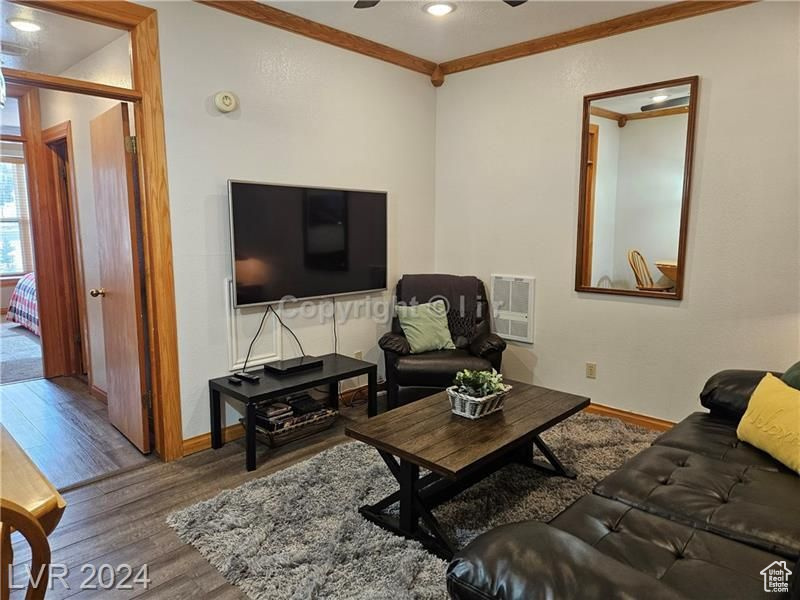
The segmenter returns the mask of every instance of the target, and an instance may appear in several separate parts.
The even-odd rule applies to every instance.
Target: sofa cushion
[[[717,373],[708,379],[700,395],[701,404],[715,415],[731,418],[738,421],[745,412],[751,395],[767,371],[747,370],[725,370]]]
[[[710,414],[697,412],[692,414],[656,439],[652,445],[667,446],[686,450],[726,462],[750,466],[767,470],[791,473],[786,467],[765,453],[738,439],[736,432],[737,425],[735,421]]]
[[[417,355],[407,355],[399,358],[396,365],[397,381],[399,385],[429,386],[443,389],[451,385],[457,372],[463,369],[478,370],[491,370],[493,365],[487,360],[473,355],[467,351],[458,349],[435,351]]]
[[[668,518],[675,519],[796,560],[800,555],[800,477],[789,473],[775,472],[711,458],[681,449],[663,446],[653,446],[646,449],[596,485],[595,493]]]
[[[751,598],[760,596],[763,591],[763,579],[759,571],[781,557],[709,532],[696,530],[691,527],[631,507],[623,503],[596,496],[588,495],[578,500],[553,520],[550,524],[577,537],[606,555],[660,581],[689,598]]]
[[[638,572],[633,568],[604,554],[572,535],[541,522],[528,521],[497,527],[479,536],[456,555],[447,570],[447,590],[453,600],[634,600],[638,599],[657,600],[687,600],[684,596],[650,576]]]

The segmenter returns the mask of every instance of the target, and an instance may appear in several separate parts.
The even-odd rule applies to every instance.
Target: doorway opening
[[[150,461],[153,439],[147,361],[147,318],[140,197],[132,105],[128,101],[57,89],[33,83],[9,83],[6,110],[17,107],[19,132],[2,131],[3,157],[14,149],[22,164],[17,184],[27,192],[27,205],[15,213],[23,216],[10,259],[24,265],[30,298],[23,311],[39,331],[39,375],[0,384],[0,422],[54,484],[62,489]],[[48,20],[47,37],[39,46],[73,48],[70,39],[79,37],[89,53],[63,70],[62,57],[43,54],[32,57],[42,69],[69,75],[88,71],[130,86],[130,33],[34,10],[33,19]],[[0,350],[0,363],[11,354],[5,345]]]
[[[28,153],[40,160],[27,160],[32,259],[32,306],[27,315],[38,324],[43,360],[39,377],[0,385],[0,422],[54,484],[64,488],[149,462],[153,433],[145,391],[149,386],[140,360],[147,354],[140,226],[133,130],[127,103],[29,87],[8,86],[22,101],[22,131]],[[5,345],[0,352],[0,363],[8,355]]]
[[[50,2],[46,3],[12,3],[0,0],[7,18],[14,12],[25,11],[19,17],[41,23],[41,30],[24,35],[3,28],[2,34],[4,43],[8,33],[17,37],[5,46],[27,49],[19,54],[2,53],[2,73],[7,84],[26,86],[35,91],[73,93],[89,98],[130,103],[140,138],[133,144],[138,158],[132,172],[139,182],[140,231],[143,242],[139,258],[142,276],[146,284],[141,299],[142,315],[135,320],[146,320],[144,326],[152,344],[135,341],[141,352],[138,373],[127,381],[141,380],[144,372],[148,389],[135,386],[123,386],[130,395],[130,404],[138,405],[140,413],[152,413],[153,447],[163,461],[175,460],[183,455],[179,383],[174,374],[178,372],[177,331],[164,128],[164,114],[158,53],[159,43],[157,10],[131,2],[103,3]],[[40,288],[38,292],[43,330],[48,331],[45,305],[60,307],[59,303]],[[47,334],[42,337],[45,378],[53,363],[47,348],[54,336]],[[58,279],[64,272],[46,267],[40,259],[36,265],[38,281],[46,275]],[[99,59],[98,51],[112,46],[125,48],[113,60]],[[90,375],[98,379],[94,360],[99,344],[90,343]],[[118,425],[120,432],[145,420],[137,416]],[[44,168],[44,154],[34,153],[32,160],[40,174]],[[73,120],[74,150],[79,155],[81,143],[76,132],[77,121]],[[127,77],[120,78],[108,70],[126,69]],[[36,222],[37,200],[32,197],[32,217]],[[92,289],[88,270],[84,268],[85,284]],[[93,305],[87,298],[87,314],[91,315]],[[77,169],[77,182],[92,180],[81,176]],[[46,228],[51,225],[47,220],[37,219]],[[105,42],[94,35],[102,30]],[[71,35],[72,42],[62,39],[65,33]],[[42,237],[34,226],[34,238]],[[110,364],[105,371],[117,373]],[[106,295],[103,300],[115,294],[111,290]],[[89,235],[82,229],[81,237]]]

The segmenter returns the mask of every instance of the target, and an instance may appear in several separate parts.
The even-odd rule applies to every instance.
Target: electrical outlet
[[[358,360],[362,360],[363,358],[363,353],[362,351],[358,351],[354,353],[354,358]]]
[[[592,362],[587,362],[585,365],[585,374],[586,378],[596,379],[597,375],[597,364]]]

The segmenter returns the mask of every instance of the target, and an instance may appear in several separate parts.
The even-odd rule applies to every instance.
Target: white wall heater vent
[[[491,301],[493,309],[492,322],[494,333],[505,339],[530,343],[534,342],[534,314],[535,278],[526,276],[506,275],[491,275]]]

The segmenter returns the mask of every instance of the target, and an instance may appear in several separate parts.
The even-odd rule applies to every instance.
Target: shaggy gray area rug
[[[270,476],[252,481],[170,515],[167,521],[184,541],[193,545],[231,582],[239,586],[251,598],[261,600],[351,599],[376,600],[447,599],[444,578],[446,563],[425,551],[419,544],[391,534],[361,517],[357,507],[374,502],[394,491],[398,486],[376,451],[363,443],[345,443]],[[656,433],[615,420],[580,412],[542,435],[563,462],[579,473],[576,480],[548,476],[520,465],[510,464],[434,511],[436,516],[460,546],[494,526],[530,519],[546,521],[593,488],[594,484],[652,442]]]

